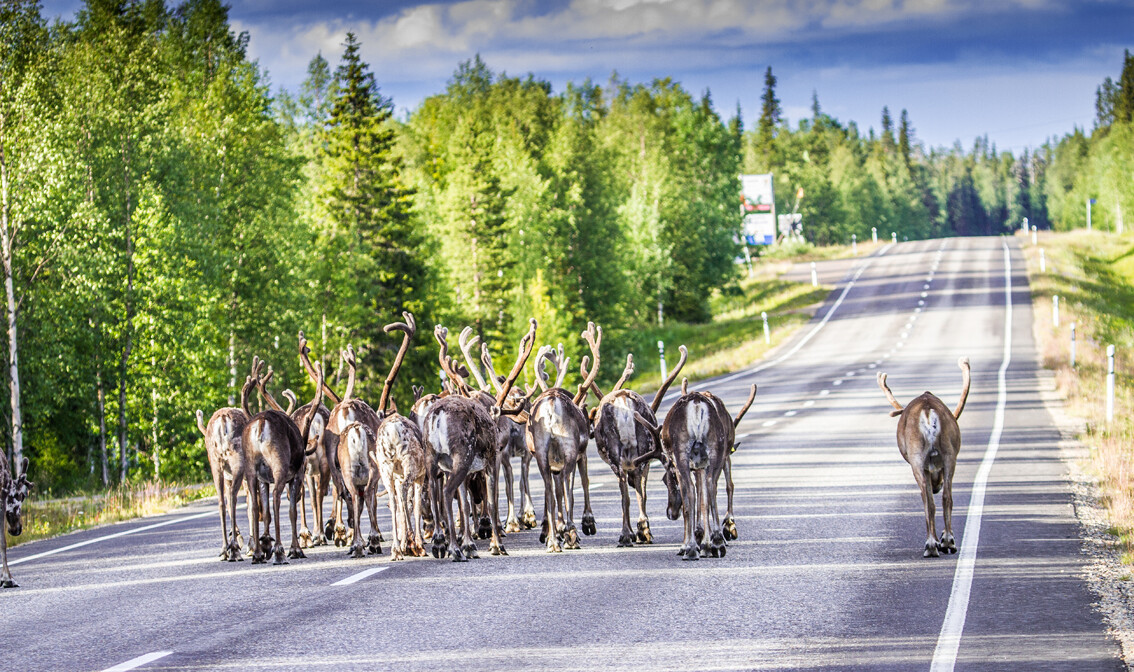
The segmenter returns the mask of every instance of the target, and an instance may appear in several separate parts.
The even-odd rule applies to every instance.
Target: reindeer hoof
[[[487,539],[491,536],[492,530],[492,523],[488,516],[482,516],[479,520],[477,531],[477,537],[481,539]]]
[[[325,522],[323,529],[323,538],[325,543],[335,540],[335,522],[332,520]]]
[[[543,544],[547,543],[549,526],[545,520],[541,528],[541,532],[539,538],[539,543]]]
[[[361,559],[365,556],[364,547],[361,545],[352,545],[348,552],[348,557],[357,559]]]
[[[558,540],[553,540],[552,542],[547,544],[547,553],[559,553],[563,550]]]
[[[595,519],[592,513],[587,512],[582,516],[581,527],[584,535],[588,536],[592,536],[596,534],[597,530]]]
[[[634,536],[626,532],[623,532],[618,539],[617,547],[632,547]]]
[[[940,553],[939,552],[936,543],[932,541],[927,541],[925,547],[923,554],[923,558],[939,557]]]
[[[252,564],[266,564],[266,555],[263,554],[257,551],[252,554]]]
[[[235,543],[238,550],[245,545],[245,541],[241,533],[237,530],[235,533]]]
[[[298,537],[300,548],[310,548],[313,544],[312,533],[306,528],[302,528],[299,533]]]
[[[462,550],[458,547],[453,547],[450,551],[452,555],[452,562],[467,562],[468,558],[463,554]]]
[[[341,525],[336,525],[334,529],[334,542],[337,547],[349,545],[348,536],[348,532],[346,527]]]
[[[723,534],[719,531],[714,531],[710,537],[710,541],[708,547],[710,555],[715,558],[724,557],[726,545]]]
[[[702,545],[705,535],[705,531],[703,527],[698,526],[695,528],[694,535],[697,543]]]
[[[478,549],[475,543],[470,543],[463,546],[461,550],[468,559],[479,559]]]
[[[399,561],[404,559],[404,555],[402,551],[398,550],[396,546],[391,548],[390,561]]]
[[[0,588],[14,588],[19,587],[17,583],[14,582],[14,580],[9,578],[10,579],[6,579],[0,580]]]
[[[653,544],[653,539],[649,525],[648,521],[639,521],[637,524],[637,531],[634,540],[640,544]]]
[[[494,556],[498,556],[502,555],[506,556],[508,553],[501,544],[497,543],[490,544],[490,554]]]
[[[271,555],[274,551],[273,539],[268,535],[266,534],[261,536],[259,540],[261,551],[264,555]]]
[[[941,539],[937,543],[936,545],[939,551],[948,554],[953,554],[957,552],[955,541],[953,535],[947,533],[942,535]]]
[[[273,554],[274,558],[273,563],[275,565],[284,565],[289,564],[286,559],[285,553],[284,553],[282,548],[280,548]]]
[[[448,553],[445,537],[439,534],[434,534],[431,541],[431,553],[436,559],[440,559],[446,556]]]
[[[683,547],[679,554],[684,561],[695,561],[699,559],[700,555],[698,547],[694,545],[695,546]]]
[[[521,519],[521,523],[524,529],[535,529],[537,522],[534,511],[535,510],[529,509],[524,511]]]
[[[730,516],[726,516],[722,527],[723,535],[726,540],[734,540],[738,539],[738,534],[735,520]]]
[[[287,557],[291,559],[301,559],[306,558],[306,556],[301,549],[297,547],[292,547],[288,552]]]
[[[380,555],[382,551],[380,543],[382,539],[381,534],[371,534],[368,538],[367,550],[369,554]]]
[[[522,531],[519,521],[515,517],[508,519],[508,520],[504,528],[504,532],[509,533],[516,533]]]
[[[581,548],[579,541],[579,537],[577,529],[573,526],[564,533],[564,548],[571,550],[576,550]]]

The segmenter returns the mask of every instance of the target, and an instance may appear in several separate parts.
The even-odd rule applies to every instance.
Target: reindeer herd
[[[591,352],[579,362],[583,383],[573,392],[563,387],[569,364],[562,347],[540,346],[534,360],[536,385],[521,390],[514,386],[534,350],[538,325],[534,318],[519,344],[517,359],[505,377],[497,374],[487,343],[475,351],[479,338],[467,327],[458,338],[464,364],[448,354],[448,330],[438,324],[434,331],[444,383],[436,394],[414,387],[414,403],[408,415],[399,414],[390,394],[417,328],[413,316],[403,312],[404,321],[385,325],[385,333],[400,332],[402,340],[375,407],[354,396],[357,362],[352,346],[339,353],[349,375],[342,397],[330,388],[301,331],[298,345],[300,362],[316,387],[313,400],[301,406],[292,391],[282,391],[289,405],[284,409],[268,389],[274,371],[256,356],[240,392],[241,406],[216,410],[206,424],[202,410],[196,412],[217,493],[222,535],[221,559],[232,562],[244,560],[236,510],[239,489],[246,489],[249,537],[247,551],[254,563],[304,558],[304,548],[332,543],[348,547],[351,558],[382,553],[377,500],[385,494],[390,513],[391,560],[428,554],[460,562],[479,556],[475,539],[488,539],[491,555],[506,555],[504,536],[537,526],[528,477],[533,458],[544,484],[544,506],[539,538],[549,552],[580,548],[580,536],[598,532],[591,508],[587,452],[590,439],[619,482],[623,517],[618,547],[654,543],[646,508],[646,487],[652,461],[661,462],[667,494],[667,518],[684,521],[680,558],[725,557],[728,541],[739,538],[733,511],[731,455],[737,448],[735,429],[755,399],[756,384],[735,417],[712,392],[690,391],[684,379],[680,395],[659,424],[656,414],[664,396],[686,363],[688,352],[682,344],[679,361],[650,401],[624,386],[635,369],[629,354],[621,376],[608,394],[596,384],[603,330],[590,322],[582,335]],[[876,381],[899,417],[897,443],[921,491],[926,519],[925,558],[957,551],[951,525],[953,477],[960,445],[959,419],[970,388],[969,359],[960,358],[964,388],[953,412],[928,391],[904,407],[895,399],[882,372]],[[8,535],[22,532],[21,506],[30,488],[25,457],[14,474],[0,450],[0,493]],[[0,533],[0,588],[15,587],[7,562],[6,534]],[[284,492],[288,494],[291,542],[286,554],[282,544],[280,509]],[[942,492],[944,532],[936,534],[934,495]],[[719,516],[717,489],[723,472],[726,485],[727,515]],[[514,499],[512,457],[521,458],[519,502]],[[575,474],[582,480],[583,509],[576,527]],[[507,505],[503,526],[499,509],[499,476],[504,475]],[[637,495],[638,519],[631,527],[629,489]],[[333,518],[323,522],[324,498],[331,493]],[[269,408],[254,413],[249,402],[256,393]],[[307,526],[306,495],[311,497],[314,532]],[[363,508],[369,520],[369,534],[362,534]],[[592,394],[598,405],[586,406]]]
[[[220,557],[229,561],[243,560],[236,511],[237,495],[242,485],[248,494],[249,553],[254,563],[304,558],[303,548],[331,543],[348,547],[351,558],[382,553],[377,504],[384,494],[390,510],[391,560],[428,555],[460,562],[479,556],[475,539],[489,540],[489,554],[508,555],[502,542],[506,535],[537,526],[528,477],[533,459],[544,484],[544,506],[539,538],[549,552],[580,548],[580,536],[598,532],[591,508],[587,448],[591,440],[618,480],[624,516],[618,546],[653,543],[646,507],[646,486],[652,460],[662,463],[668,495],[667,516],[685,521],[681,558],[724,557],[727,539],[738,538],[732,511],[731,454],[735,449],[735,428],[756,396],[755,384],[745,406],[732,418],[719,398],[707,392],[689,392],[683,380],[682,395],[660,424],[655,415],[665,393],[686,363],[687,350],[650,402],[623,386],[634,370],[631,355],[612,391],[604,393],[596,382],[601,360],[602,328],[590,323],[582,335],[591,352],[580,361],[582,382],[574,392],[563,387],[569,360],[562,347],[540,346],[534,359],[536,385],[520,391],[515,384],[534,351],[538,324],[532,318],[507,376],[498,375],[490,352],[468,328],[457,338],[464,363],[449,354],[448,330],[438,325],[434,331],[444,384],[436,394],[414,387],[414,404],[408,415],[400,415],[391,400],[391,391],[417,328],[412,314],[404,313],[404,321],[386,325],[386,333],[401,332],[402,343],[375,407],[354,396],[357,362],[351,346],[339,353],[349,373],[342,397],[330,389],[301,332],[298,357],[315,385],[315,398],[300,407],[294,393],[284,390],[288,408],[281,407],[269,388],[273,370],[256,357],[241,390],[241,407],[217,409],[206,424],[202,411],[196,411],[216,486],[223,539]],[[282,545],[280,506],[287,491],[292,542],[286,554]],[[717,485],[723,472],[727,478],[728,508],[722,522],[717,505]],[[512,457],[520,457],[519,503],[514,496]],[[639,515],[634,529],[630,521],[630,488],[636,491]],[[500,509],[500,475],[504,476],[507,504],[503,522]],[[582,481],[583,509],[576,512],[575,475]],[[322,521],[324,497],[332,494],[332,520]],[[255,414],[249,403],[257,392],[268,408]],[[310,494],[315,533],[307,525],[306,496]],[[364,508],[369,521],[368,535],[361,528]],[[599,401],[592,409],[586,405],[590,395]]]

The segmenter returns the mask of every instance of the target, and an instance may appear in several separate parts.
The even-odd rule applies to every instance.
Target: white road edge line
[[[353,584],[375,574],[382,572],[390,568],[387,566],[380,566],[371,568],[355,574],[331,584],[331,586],[343,586]]]
[[[154,524],[91,539],[48,551],[9,561],[8,565],[16,565],[78,548],[95,543],[157,528],[178,523],[197,519],[209,516],[217,516],[217,511],[210,511],[204,513],[181,517]]]
[[[788,351],[775,359],[754,367],[736,372],[720,379],[715,382],[723,383],[742,376],[759,372],[776,365],[790,358],[812,339],[826,324],[839,307],[847,295],[867,268],[871,266],[875,261],[886,253],[894,245],[891,243],[884,246],[879,252],[877,257],[872,257],[867,263],[860,267],[848,283],[839,297],[821,321],[805,336]],[[665,398],[677,396],[681,392],[679,390],[668,392]]]
[[[930,672],[952,672],[955,666],[970,597],[987,483],[991,469],[997,453],[1004,423],[1006,399],[1006,372],[1011,360],[1012,320],[1012,288],[1010,250],[1007,243],[1003,243],[1005,263],[1005,330],[1003,359],[998,374],[998,395],[993,427],[987,448],[973,483],[969,507],[964,526],[964,536],[959,553],[949,602],[931,665]]]
[[[124,672],[132,670],[172,654],[172,651],[160,651],[147,654],[122,663],[106,669],[102,672]]]

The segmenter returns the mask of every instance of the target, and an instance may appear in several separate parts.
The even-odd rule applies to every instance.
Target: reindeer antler
[[[266,376],[258,380],[257,385],[259,391],[272,409],[282,412],[286,412],[278,403],[267,389],[267,385],[274,375],[274,369],[269,365]]]
[[[590,359],[588,355],[583,355],[580,365],[580,375],[585,379],[589,376],[588,367]],[[592,382],[590,389],[600,400],[606,396],[595,382]]]
[[[315,369],[317,374],[316,385],[316,395],[312,402],[308,412],[303,418],[302,433],[302,446],[309,446],[310,431],[313,419],[318,412],[321,405],[324,392],[324,379],[322,367],[316,364]],[[309,456],[313,454],[317,448],[311,448],[309,452],[305,447],[305,454]]]
[[[574,403],[577,405],[583,402],[590,387],[594,382],[600,363],[600,357],[599,353],[602,339],[602,331],[601,327],[597,327],[593,322],[588,322],[587,329],[580,335],[587,341],[594,359],[594,366],[586,380],[582,384],[579,391],[573,399]]]
[[[468,396],[467,386],[465,382],[468,372],[457,362],[447,354],[448,349],[447,340],[448,329],[440,325],[435,325],[434,336],[440,346],[438,359],[442,369],[453,385],[456,393]]]
[[[489,387],[482,376],[476,364],[472,351],[480,337],[474,334],[471,327],[466,326],[461,332],[459,336],[459,347],[464,356],[467,367],[469,371],[476,380],[481,391],[488,391]]]
[[[635,410],[634,416],[636,421],[649,431],[654,440],[654,449],[649,453],[639,456],[632,461],[635,469],[652,459],[658,459],[664,461],[664,452],[661,439],[660,428]]]
[[[893,417],[901,414],[904,409],[902,405],[896,400],[887,383],[887,374],[883,372],[879,372],[876,377],[879,386],[885,394],[887,399],[896,410],[891,412],[891,417]]]
[[[288,400],[288,407],[284,412],[290,416],[298,405],[298,399],[293,391],[289,389],[285,389],[280,394]]]
[[[680,357],[678,363],[655,394],[655,396],[651,404],[651,411],[656,414],[665,393],[680,372],[686,362],[688,353],[687,349],[685,345],[679,345]]]
[[[413,315],[407,311],[402,313],[406,322],[395,322],[384,326],[384,332],[388,334],[394,331],[403,331],[403,339],[394,362],[384,384],[379,403],[378,413],[379,417],[383,417],[394,382],[408,350],[410,341],[416,333],[416,323]]]
[[[354,350],[352,345],[348,344],[346,349],[340,351],[342,361],[346,363],[348,367],[348,380],[347,387],[343,396],[343,401],[349,401],[352,397],[356,380],[356,370],[357,364]]]
[[[502,385],[495,400],[495,405],[501,407],[530,355],[533,348],[538,325],[536,318],[529,318],[529,330],[521,340],[517,359],[512,370]]]
[[[309,358],[310,350],[303,331],[300,331],[298,335],[299,358],[305,370],[313,382],[317,380],[317,374]],[[341,399],[324,381],[323,388],[326,396],[332,399],[337,405]]]

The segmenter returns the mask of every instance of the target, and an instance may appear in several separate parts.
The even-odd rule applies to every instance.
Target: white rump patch
[[[623,446],[630,446],[636,444],[636,431],[634,415],[634,409],[631,400],[627,397],[621,396],[611,402],[612,412],[614,417],[616,430],[620,441]]]
[[[919,429],[927,445],[931,446],[935,445],[939,436],[941,429],[941,422],[936,411],[929,409],[922,414],[919,418]]]
[[[255,422],[259,425],[253,427],[251,434],[254,438],[255,448],[262,453],[265,446],[269,444],[271,440],[270,425],[262,419]]]
[[[710,412],[708,404],[699,400],[695,400],[686,407],[687,411],[686,416],[687,429],[690,439],[694,441],[706,441],[709,432],[710,418]]]
[[[448,435],[448,429],[447,414],[443,411],[430,416],[431,423],[429,435],[430,442],[435,450],[438,454],[450,454]]]
[[[565,413],[561,413],[557,407],[561,402],[557,399],[552,399],[550,403],[541,404],[533,420],[538,424],[544,428],[547,433],[555,437],[568,438],[570,434],[570,430],[565,421]]]

